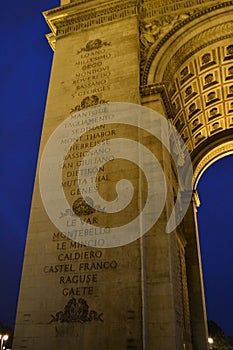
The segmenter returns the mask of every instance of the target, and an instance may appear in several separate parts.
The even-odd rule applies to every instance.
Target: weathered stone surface
[[[161,1],[74,1],[62,0],[61,7],[48,11],[44,14],[51,30],[47,40],[55,50],[33,197],[19,300],[13,349],[48,350],[54,349],[109,350],[129,349],[168,350],[207,350],[206,320],[198,237],[194,209],[191,204],[182,224],[169,235],[164,232],[178,193],[177,173],[169,153],[158,139],[154,139],[149,132],[140,132],[133,126],[104,123],[94,129],[87,116],[82,118],[82,137],[70,144],[63,136],[60,143],[67,141],[66,153],[61,166],[61,186],[69,207],[60,212],[61,217],[67,218],[67,229],[71,235],[79,235],[79,242],[70,239],[60,231],[50,219],[43,205],[39,187],[39,176],[42,154],[51,135],[70,115],[95,105],[104,110],[109,102],[126,102],[142,105],[160,113],[172,121],[192,154],[195,182],[205,167],[211,162],[231,150],[230,131],[232,127],[232,70],[233,60],[232,27],[232,2],[225,3],[205,0]],[[100,233],[108,234],[113,227],[118,227],[133,220],[144,207],[148,193],[147,178],[140,169],[132,162],[112,157],[109,141],[118,137],[130,139],[142,143],[154,153],[166,176],[167,194],[165,206],[157,222],[140,238],[127,245],[105,249],[101,247]],[[104,199],[110,201],[116,199],[115,186],[119,179],[130,179],[136,193],[130,207],[116,215],[106,215],[102,206],[97,208],[87,195],[95,193],[95,186],[86,185],[86,176],[95,168],[86,164],[79,176],[78,171],[87,152],[103,141],[96,154],[104,152],[109,161],[93,180]],[[135,149],[123,143],[118,147],[135,156]],[[58,200],[56,193],[51,193],[52,205],[56,207]],[[81,227],[77,233],[73,231],[78,219]],[[158,193],[157,187],[162,184],[154,183],[153,193]],[[53,175],[53,167],[48,164],[48,173]],[[52,191],[49,184],[45,188],[48,193]],[[72,125],[66,124],[63,128],[72,129]],[[88,223],[95,227],[87,230]],[[104,222],[104,229],[99,227]],[[151,128],[155,121],[151,120]]]

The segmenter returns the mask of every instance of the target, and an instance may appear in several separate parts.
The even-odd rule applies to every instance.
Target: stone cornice
[[[176,1],[162,0],[158,1],[148,0],[147,1],[143,1],[142,5],[140,7],[140,17],[145,19],[156,18],[166,15],[170,15],[173,13],[186,13],[191,11],[189,10],[203,9],[203,6],[208,8],[213,7],[215,2],[216,5],[222,1],[216,0],[190,0]]]
[[[43,14],[56,40],[70,34],[70,33],[95,27],[114,21],[122,19],[126,17],[133,16],[138,13],[138,0],[129,0],[121,1],[112,0],[110,1],[105,1],[97,4],[96,1],[91,1],[87,3],[84,1],[79,1],[69,4],[44,12]]]
[[[46,35],[47,41],[48,39],[49,44],[53,50],[53,51],[55,50],[56,38],[54,34],[52,33],[50,33]]]
[[[164,88],[164,85],[162,84],[157,83],[157,84],[144,85],[140,87],[140,93],[142,97],[144,97],[152,95],[159,93],[163,93],[162,92]]]
[[[61,12],[61,8],[63,12],[63,10],[68,10],[73,8],[77,6],[77,5],[81,5],[86,3],[86,0],[78,0],[80,1],[76,1],[62,6],[57,7],[47,11],[44,11],[43,13],[45,17],[53,15]]]
[[[150,96],[158,94],[161,94],[162,99],[169,119],[174,117],[174,113],[171,104],[166,87],[165,85],[161,83],[162,84],[157,83],[157,84],[144,85],[140,87],[140,94],[142,98],[145,97],[143,98]]]

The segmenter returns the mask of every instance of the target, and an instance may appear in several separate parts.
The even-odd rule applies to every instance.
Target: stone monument
[[[195,189],[200,175],[211,162],[232,151],[233,102],[233,50],[232,23],[233,1],[223,2],[212,0],[143,0],[105,0],[75,1],[63,0],[60,7],[43,12],[51,31],[47,38],[54,51],[54,55],[31,210],[19,298],[13,350],[27,349],[112,350],[126,349],[149,350],[203,350],[208,348],[205,306],[199,245],[195,213],[198,199]],[[180,188],[178,169],[186,148],[190,154],[194,171],[194,184],[188,193]],[[184,220],[167,235],[166,228],[177,202],[180,208],[188,208]],[[182,138],[179,145],[170,142],[170,149],[165,146],[163,139],[171,138],[169,123],[156,118],[156,112],[173,125]],[[148,195],[156,205],[143,216],[139,215],[147,207]],[[154,155],[153,163],[144,151],[146,147]],[[154,177],[151,185],[144,171],[148,170]],[[120,237],[111,235],[124,227]],[[131,120],[132,110],[137,117],[135,124]],[[159,127],[162,133],[153,134],[153,129]],[[96,202],[97,191],[104,201]],[[116,200],[124,188],[122,201]],[[183,169],[184,183],[188,182],[187,175]],[[112,201],[118,210],[110,210]],[[130,202],[124,199],[133,192]],[[146,109],[153,112],[147,119]],[[139,142],[143,145],[142,150],[136,147]],[[125,180],[124,187],[116,187]],[[152,215],[157,216],[153,223]],[[162,168],[164,176],[159,175]]]

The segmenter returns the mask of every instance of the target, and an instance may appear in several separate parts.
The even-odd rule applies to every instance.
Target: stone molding
[[[46,37],[48,41],[48,42],[54,52],[55,49],[56,41],[56,36],[52,33],[50,33],[46,35]]]
[[[174,75],[174,74],[184,62],[185,62],[197,52],[206,47],[216,42],[229,38],[233,36],[233,20],[208,29],[198,34],[191,39],[185,44],[176,53],[172,58],[169,63],[164,73],[164,82],[169,81],[169,76]]]
[[[213,6],[213,2],[217,3],[220,1],[216,0],[179,0],[175,1],[167,0],[159,0],[155,1],[151,0],[142,0],[141,9],[141,16],[144,18],[150,18],[157,17],[163,15],[169,15],[176,12],[183,12],[187,13],[187,8],[188,10],[192,9],[203,8],[203,5],[209,7]]]
[[[170,119],[174,118],[174,112],[172,108],[170,98],[169,98],[167,89],[165,85],[161,83],[156,83],[158,84],[153,84],[140,86],[140,94],[142,98],[146,98],[146,97],[158,94],[160,94],[162,98],[166,112],[168,118]]]
[[[202,158],[196,167],[194,171],[194,186],[196,189],[199,180],[204,171],[212,164],[217,160],[223,157],[228,155],[233,154],[233,141],[229,141],[217,146],[211,150],[204,156]]]
[[[162,92],[164,88],[164,86],[161,82],[161,84],[157,83],[157,84],[144,85],[140,87],[140,91],[141,97],[144,97],[152,95],[159,93],[163,93]]]
[[[71,34],[71,33],[96,27],[115,21],[118,21],[125,18],[137,15],[138,11],[138,0],[127,0],[123,2],[118,0],[112,0],[101,4],[97,4],[94,2],[86,7],[80,6],[86,2],[84,1],[79,1],[72,3],[48,11],[42,12],[53,34],[53,37],[47,36],[51,46],[54,47],[51,43],[50,38],[54,43],[54,38],[58,39]]]

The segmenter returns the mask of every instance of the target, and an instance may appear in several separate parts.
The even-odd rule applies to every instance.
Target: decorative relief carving
[[[195,115],[200,112],[200,108],[198,108],[196,102],[192,103],[189,107],[189,112],[188,116],[190,120],[194,115]]]
[[[192,133],[195,133],[196,129],[197,130],[203,125],[199,119],[200,118],[197,118],[193,120],[192,123]]]
[[[182,117],[179,117],[176,122],[175,125],[176,129],[180,132],[183,128],[185,125],[184,121]]]
[[[178,131],[182,134],[188,148],[191,151],[208,137],[221,132],[225,129],[232,128],[233,124],[227,116],[233,112],[230,103],[223,102],[233,99],[233,84],[228,84],[232,82],[228,78],[233,71],[233,67],[231,61],[224,61],[224,55],[230,45],[226,46],[221,46],[212,48],[207,50],[203,49],[185,62],[179,68],[174,74],[168,86],[164,85],[164,90],[168,89],[169,93],[170,105],[173,111],[173,117],[172,121]]]
[[[85,200],[81,197],[74,201],[72,208],[74,212],[77,216],[90,215],[94,213],[95,211],[95,209],[90,205],[86,202],[86,198]]]
[[[176,99],[172,104],[172,107],[174,111],[175,114],[178,114],[181,109],[181,105],[179,97],[177,98]]]
[[[103,41],[100,39],[94,39],[96,40],[92,40],[87,43],[86,46],[77,51],[77,55],[78,54],[84,51],[90,51],[102,48],[104,46],[109,46],[112,44],[109,42]]]
[[[228,68],[228,72],[226,78],[226,80],[230,80],[233,79],[233,66],[232,66]]]
[[[222,128],[222,126],[220,122],[218,121],[214,122],[211,126],[211,130],[210,133],[212,134],[216,132],[221,130]]]
[[[225,61],[233,59],[233,44],[231,45],[229,45],[226,49],[226,55],[224,59]]]
[[[207,89],[212,86],[218,83],[218,81],[214,78],[214,74],[211,73],[207,74],[204,78],[204,85],[203,89]]]
[[[233,31],[233,20],[219,25],[198,34],[190,40],[173,56],[166,69],[164,75],[163,83],[147,85],[147,76],[151,64],[156,54],[164,43],[177,31],[193,20],[211,11],[232,5],[233,1],[218,4],[214,7],[207,7],[206,0],[193,0],[191,5],[189,0],[187,9],[181,4],[170,2],[165,6],[176,7],[175,12],[166,15],[168,8],[160,12],[165,0],[155,2],[143,1],[140,10],[140,38],[142,79],[143,83],[140,89],[141,95],[143,97],[161,93],[168,117],[173,119],[176,126],[182,133],[185,140],[189,142],[191,137],[193,148],[208,136],[213,129],[208,122],[222,116],[223,110],[219,107],[223,97],[220,90],[213,88],[222,84],[218,75],[209,71],[213,66],[216,70],[219,65],[217,52],[213,50],[202,54],[192,67],[191,63],[187,63],[191,56],[211,44],[231,36]],[[84,29],[137,14],[138,0],[127,0],[123,5],[121,1],[111,2],[109,6],[101,5],[95,13],[91,13],[88,9],[78,14],[78,6],[76,13],[67,11],[67,16],[61,17],[63,9],[73,8],[83,1],[76,1],[72,4],[47,12],[46,15],[57,37],[63,36],[77,30]],[[223,61],[229,66],[225,68],[226,74],[221,74],[230,84],[233,77],[232,61],[233,57],[233,44],[225,47],[223,51]],[[78,111],[91,105],[109,102],[100,99],[97,95],[89,93],[87,97],[74,107],[71,112]],[[80,49],[77,53],[87,52],[111,44],[97,39]],[[196,129],[193,122],[198,119],[200,111],[205,113],[205,117]],[[225,98],[232,99],[233,86],[225,87]],[[202,81],[197,84],[195,82],[200,73]],[[198,62],[198,71],[194,72],[194,68]],[[170,76],[174,76],[174,82],[170,83]],[[215,126],[214,132],[221,130]],[[230,106],[228,114],[233,110]],[[200,85],[205,92],[200,91]],[[214,3],[210,0],[209,6]],[[76,79],[72,83],[76,85]],[[179,11],[180,6],[184,8]],[[195,130],[201,128],[200,132]],[[193,7],[190,12],[190,6]]]
[[[70,299],[65,307],[64,311],[60,311],[55,314],[56,315],[51,315],[52,318],[49,323],[57,322],[64,323],[72,323],[76,322],[83,323],[95,321],[98,321],[103,322],[103,313],[100,313],[100,314],[93,310],[89,310],[89,306],[84,298],[79,298],[77,302],[75,298],[71,298],[73,299]]]
[[[155,46],[173,29],[175,30],[179,28],[183,25],[191,18],[194,13],[199,12],[199,10],[193,10],[193,11],[186,13],[171,15],[167,15],[155,20],[156,19],[150,20],[141,20],[139,27],[140,31],[140,41],[141,71],[143,72],[145,65],[147,61],[147,57],[151,46]]]
[[[169,77],[175,74],[181,65],[197,52],[206,46],[208,46],[213,43],[222,40],[226,38],[232,37],[233,27],[233,21],[224,23],[206,30],[198,34],[181,47],[172,58],[169,63],[165,71],[164,76],[164,82],[169,81]],[[211,63],[210,61],[204,63],[206,64]],[[204,54],[202,58],[203,61]],[[208,56],[209,58],[209,53]]]
[[[217,96],[215,91],[211,91],[211,92],[207,94],[206,99],[207,99],[206,106],[210,106],[209,105],[214,103],[220,100],[219,99]]]
[[[230,106],[229,112],[232,113],[233,111],[233,101],[232,103],[231,101]]]
[[[84,98],[79,105],[77,105],[73,108],[72,108],[70,112],[72,113],[77,112],[83,109],[100,104],[108,103],[108,100],[105,100],[101,99],[96,95],[92,95]]]
[[[228,92],[227,96],[228,98],[231,97],[229,98],[233,97],[233,85],[232,85],[228,87]]]
[[[197,145],[206,138],[204,134],[202,132],[198,132],[200,133],[196,134],[194,138],[195,146]]]
[[[43,12],[44,16],[55,15],[53,14],[57,13],[61,12],[61,8],[63,10],[67,10],[78,5],[85,4],[86,4],[87,1],[85,0],[74,0],[76,1],[72,1],[68,4],[64,5],[61,7],[57,7],[53,9]]]
[[[150,67],[156,55],[162,46],[174,33],[180,29],[186,24],[199,17],[214,10],[215,10],[229,6],[233,4],[233,1],[229,1],[225,3],[219,3],[212,7],[207,7],[205,3],[205,8],[201,7],[195,9],[191,12],[186,12],[187,18],[177,22],[172,29],[153,45],[153,51],[151,50],[144,53],[142,47],[141,54],[142,60],[141,64],[142,78],[142,84],[147,84],[147,76],[149,72]],[[205,39],[203,43],[204,46],[210,44],[211,40],[214,42],[221,39],[217,39],[216,34],[221,35],[222,31],[222,38],[225,38],[227,34],[225,34],[226,30],[228,33],[228,38],[232,32],[232,27],[225,28],[229,25],[226,23],[222,24],[223,28],[216,29],[215,38],[210,38],[211,33],[206,32],[203,37],[200,32],[201,37],[196,36],[197,41],[199,44],[202,43],[202,39]],[[192,49],[193,42],[190,41],[185,45]],[[192,51],[189,56],[193,55],[196,51]],[[187,58],[187,57],[180,63],[182,64]],[[182,59],[183,55],[181,52],[180,56]],[[199,45],[199,49],[202,47]],[[228,54],[229,57],[232,54]],[[149,16],[143,16],[146,17],[151,17]]]
[[[219,108],[216,107],[212,108],[209,112],[209,116],[208,120],[211,120],[217,117],[222,116],[220,115],[222,114],[218,113],[218,109]]]
[[[190,71],[190,67],[188,66],[186,66],[181,70],[180,75],[180,85],[184,85],[187,81],[193,77],[195,75]]]
[[[201,65],[200,70],[208,69],[210,67],[216,64],[216,60],[214,52],[207,52],[209,53],[205,53],[201,58]]]
[[[187,129],[183,131],[181,135],[182,138],[185,143],[188,141],[189,137],[187,130]]]
[[[97,10],[93,11],[93,8],[88,9],[85,11],[80,11],[80,9],[77,2],[60,7],[56,9],[44,12],[44,15],[51,29],[54,33],[56,35],[56,39],[67,35],[71,33],[105,24],[106,23],[118,20],[123,18],[132,16],[137,14],[137,0],[129,0],[124,2],[120,1],[115,1],[109,4],[103,4],[99,6]],[[72,8],[73,11],[66,11]],[[78,11],[74,11],[76,6]]]
[[[88,197],[82,198],[84,197],[79,197],[78,199],[74,201],[72,208],[75,215],[79,216],[83,216],[90,215],[98,211],[104,212],[105,210],[105,208],[103,208],[99,205],[97,205],[94,203],[92,198]],[[70,213],[68,212],[67,214],[65,213],[67,215]]]
[[[183,13],[185,14],[173,15],[167,15],[155,20],[145,20],[141,21],[140,26],[140,39],[141,43],[146,49],[157,42],[164,36],[173,28],[178,24],[181,23],[187,19],[191,16],[191,13]]]
[[[177,91],[176,85],[175,82],[172,82],[172,83],[169,88],[169,96],[172,97]]]
[[[152,95],[159,93],[161,93],[162,92],[164,88],[163,84],[153,84],[149,85],[141,86],[140,89],[141,96],[144,97]]]
[[[186,103],[195,96],[197,95],[197,94],[196,90],[195,92],[192,85],[190,85],[184,90],[185,96],[184,95],[185,99],[185,103]]]
[[[143,3],[141,7],[141,13],[144,19],[145,18],[157,17],[160,15],[165,15],[163,14],[168,13],[170,14],[178,11],[182,12],[186,11],[186,9],[202,7],[204,5],[205,7],[208,2],[211,6],[213,6],[213,2],[218,3],[218,1],[217,0],[213,1],[201,0],[173,1],[169,0],[160,0],[154,1],[148,0],[150,1],[143,0],[142,3]]]

